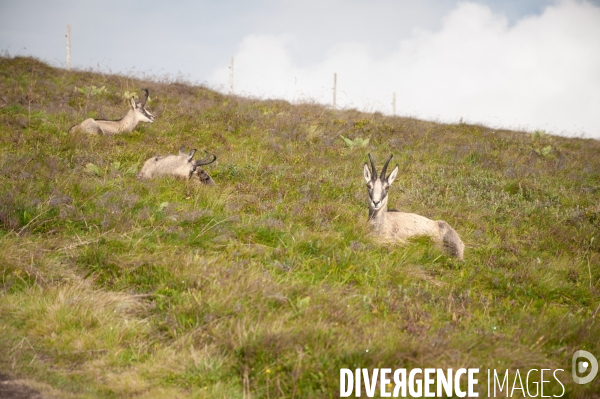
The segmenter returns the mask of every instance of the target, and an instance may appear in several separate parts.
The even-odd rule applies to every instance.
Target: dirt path
[[[27,386],[25,383],[18,380],[13,380],[8,376],[4,374],[0,373],[0,398],[5,399],[43,399],[42,395],[37,391]]]

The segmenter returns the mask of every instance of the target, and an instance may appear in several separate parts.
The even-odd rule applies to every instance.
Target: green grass
[[[415,367],[503,369],[562,368],[568,397],[584,397],[600,390],[600,379],[580,387],[569,377],[572,352],[582,348],[600,356],[600,204],[600,142],[501,130],[464,124],[448,125],[353,111],[335,111],[316,105],[228,97],[207,89],[181,83],[56,69],[30,58],[4,56],[0,66],[0,371],[36,382],[35,389],[65,398],[249,397],[290,398],[338,397],[340,368]],[[443,256],[425,239],[402,246],[382,245],[368,234],[366,195],[361,171],[369,151],[380,162],[392,152],[401,171],[390,192],[390,207],[448,221],[467,244],[463,264]],[[139,182],[135,176],[148,157],[175,152],[183,146],[217,154],[217,162],[207,167],[218,186],[210,188],[172,179]],[[110,137],[67,134],[68,128],[88,117],[120,118],[128,109],[123,92],[150,88],[149,108],[157,120],[129,134]],[[73,88],[106,86],[104,93],[87,97]],[[370,139],[366,146],[348,146],[340,137]]]

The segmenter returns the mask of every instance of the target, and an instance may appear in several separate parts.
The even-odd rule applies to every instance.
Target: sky
[[[11,55],[34,56],[55,66],[66,67],[66,25],[72,26],[72,67],[198,83],[228,94],[230,83],[230,59],[234,58],[234,94],[259,98],[279,98],[294,102],[312,101],[332,106],[334,72],[337,76],[336,108],[393,114],[392,98],[396,97],[395,115],[444,122],[480,123],[495,128],[505,128],[600,139],[600,0],[420,0],[241,0],[199,1],[41,0],[0,0],[0,50]]]

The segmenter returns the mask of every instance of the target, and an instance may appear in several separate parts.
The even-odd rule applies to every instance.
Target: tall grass
[[[35,381],[37,390],[60,397],[95,398],[218,397],[312,398],[338,396],[340,368],[407,367],[527,369],[544,367],[570,369],[571,354],[581,348],[600,355],[600,203],[600,142],[492,129],[464,124],[450,125],[350,111],[335,111],[312,104],[294,105],[281,101],[263,101],[225,96],[202,87],[82,71],[68,72],[29,58],[4,56],[0,66],[0,372]],[[425,239],[402,246],[384,246],[368,235],[366,195],[361,171],[368,151],[380,160],[394,152],[401,173],[390,193],[391,207],[450,222],[466,244],[464,264],[445,257]],[[137,181],[136,174],[147,157],[176,152],[182,146],[216,153],[218,161],[206,167],[218,186],[205,187],[172,179]],[[147,104],[157,121],[130,134],[108,137],[66,133],[69,127],[88,117],[120,118],[127,110],[123,92],[147,86],[152,100]],[[568,397],[589,397],[600,390],[600,379],[581,387],[568,380],[564,377]],[[74,87],[106,87],[102,93],[88,97]],[[366,145],[348,145],[339,135],[353,142],[370,138]]]

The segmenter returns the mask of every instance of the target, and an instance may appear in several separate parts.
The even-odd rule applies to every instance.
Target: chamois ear
[[[136,108],[136,102],[134,97],[132,96],[130,100],[130,104],[133,110],[134,109]]]
[[[396,166],[390,174],[386,180],[390,186],[396,178],[399,170],[399,166],[397,164]]]
[[[194,155],[197,150],[196,149],[192,149],[188,154],[188,158],[187,161],[190,162],[191,162]]]
[[[372,180],[371,171],[367,163],[365,163],[364,166],[363,171],[363,175],[366,182],[368,183]]]

